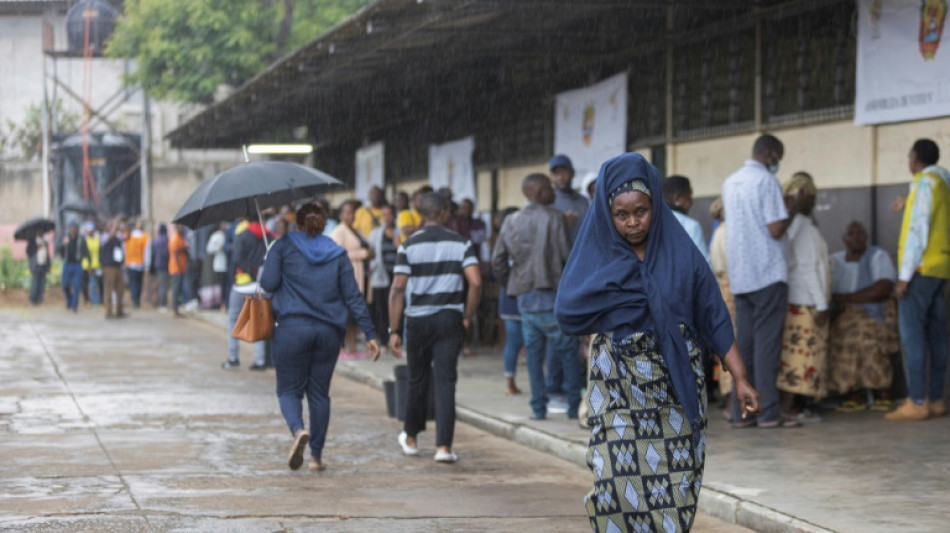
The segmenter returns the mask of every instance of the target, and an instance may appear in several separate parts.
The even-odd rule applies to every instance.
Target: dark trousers
[[[377,336],[381,344],[385,344],[383,339],[388,339],[389,315],[388,306],[389,288],[379,288],[373,287],[373,302],[371,306],[372,317],[376,328]]]
[[[157,305],[160,307],[167,307],[168,293],[170,276],[167,270],[161,270],[157,272],[158,290]]]
[[[276,374],[276,391],[282,413],[292,435],[304,427],[302,416],[302,398],[306,393],[310,420],[310,444],[312,457],[321,459],[330,417],[330,383],[340,350],[341,341],[338,331],[333,327],[317,321],[301,324],[277,325],[273,338],[274,363]]]
[[[82,274],[81,264],[78,262],[65,262],[62,267],[61,283],[65,298],[67,308],[71,310],[77,310],[81,290]]]
[[[172,308],[177,315],[179,306],[182,303],[183,293],[185,285],[185,274],[174,274],[171,276],[172,280]]]
[[[122,268],[118,266],[107,266],[102,268],[103,272],[104,295],[104,304],[106,311],[106,316],[120,315],[124,314],[123,303],[125,288],[125,281]]]
[[[947,362],[948,342],[944,291],[947,281],[936,277],[924,276],[918,273],[913,276],[909,284],[906,297],[898,301],[899,332],[904,355],[904,365],[908,388],[908,396],[915,402],[919,404],[927,400],[934,401],[943,400]]]
[[[784,323],[787,311],[788,295],[788,286],[784,283],[776,283],[754,292],[735,295],[737,335],[737,344],[748,375],[760,397],[761,410],[756,419],[762,422],[776,421],[781,415],[776,381],[780,365]],[[731,405],[733,421],[743,420],[733,393]]]
[[[427,317],[407,317],[405,346],[409,378],[409,388],[404,429],[408,436],[415,438],[418,433],[425,430],[430,378],[435,386],[436,446],[452,447],[456,415],[455,400],[458,355],[462,346],[464,331],[461,314],[455,311],[441,311]]]
[[[133,307],[138,308],[140,307],[144,276],[144,271],[131,268],[127,269],[129,284],[129,290]]]
[[[217,280],[220,287],[221,305],[227,310],[229,303],[229,292],[230,286],[228,282],[228,276],[227,272],[216,272],[215,275]]]
[[[49,268],[47,265],[40,266],[35,264],[31,261],[30,265],[31,279],[29,298],[30,302],[35,305],[42,303],[44,297],[46,286],[46,278]]]
[[[90,299],[89,282],[90,284],[90,275],[88,270],[83,270],[81,278],[81,293],[84,304],[90,304],[91,300]]]

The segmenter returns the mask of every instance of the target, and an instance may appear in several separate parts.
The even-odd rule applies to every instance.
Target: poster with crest
[[[356,155],[355,190],[356,198],[363,200],[364,202],[368,201],[370,189],[375,185],[385,190],[384,153],[384,146],[383,142],[377,142],[357,150]]]
[[[858,125],[876,124],[930,118],[950,115],[950,23],[947,19],[950,0],[859,0],[856,91],[854,121]]]
[[[628,77],[626,73],[621,73],[591,86],[558,94],[556,98],[554,144],[554,153],[568,155],[575,168],[575,187],[579,187],[580,181],[589,172],[597,172],[604,161],[624,152],[626,147]]]
[[[474,137],[470,137],[429,147],[429,181],[431,186],[437,190],[444,187],[451,189],[454,201],[458,202],[466,198],[476,201],[476,194],[473,164],[473,156],[475,145]]]

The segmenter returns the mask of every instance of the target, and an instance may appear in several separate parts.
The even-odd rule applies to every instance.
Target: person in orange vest
[[[168,247],[169,253],[168,272],[172,279],[172,306],[175,317],[181,317],[185,316],[179,310],[188,262],[188,247],[185,238],[185,228],[181,225],[174,225],[174,231],[170,237]]]
[[[143,230],[143,223],[138,221],[129,235],[125,243],[125,264],[129,282],[129,289],[133,307],[138,308],[140,307],[145,267],[145,254],[149,241],[149,237]]]

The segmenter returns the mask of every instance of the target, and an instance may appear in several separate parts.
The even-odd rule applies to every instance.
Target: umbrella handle
[[[262,230],[262,235],[266,249],[269,250],[270,246],[273,243],[268,243],[267,234],[267,230],[262,218],[261,209],[260,209],[258,200],[255,196],[254,200],[260,225]]]

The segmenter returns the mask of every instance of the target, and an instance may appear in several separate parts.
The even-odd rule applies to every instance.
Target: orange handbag
[[[272,307],[272,301],[257,294],[258,295],[247,296],[232,332],[234,338],[247,342],[255,342],[272,338],[275,324]]]

